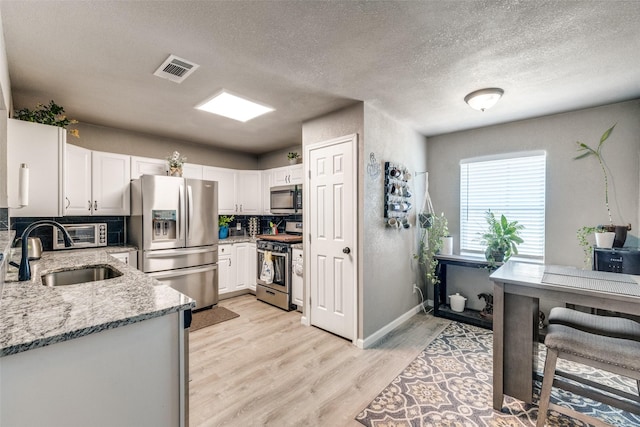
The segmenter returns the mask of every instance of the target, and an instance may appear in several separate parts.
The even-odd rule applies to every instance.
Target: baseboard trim
[[[366,338],[357,340],[356,345],[358,348],[365,349],[370,348],[383,338],[390,332],[397,327],[421,311],[422,311],[422,304],[419,304],[411,309]],[[432,305],[432,300],[427,300],[427,305]]]

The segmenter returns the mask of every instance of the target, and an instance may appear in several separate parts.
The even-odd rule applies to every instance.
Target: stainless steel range
[[[302,243],[302,222],[287,222],[285,228],[285,234],[269,235],[259,235],[256,243],[257,247],[257,282],[256,293],[257,299],[268,303],[288,311],[296,308],[291,299],[292,265],[292,261],[291,244]],[[261,279],[263,261],[270,256],[273,262],[273,279],[271,282]]]

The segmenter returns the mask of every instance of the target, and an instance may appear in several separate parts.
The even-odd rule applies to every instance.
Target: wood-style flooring
[[[393,331],[373,348],[361,350],[346,340],[314,327],[301,326],[299,312],[286,312],[259,301],[251,294],[220,301],[219,305],[238,313],[240,317],[190,333],[190,427],[231,426],[325,426],[329,427],[362,426],[353,419],[389,383],[445,328],[450,321],[419,313]]]

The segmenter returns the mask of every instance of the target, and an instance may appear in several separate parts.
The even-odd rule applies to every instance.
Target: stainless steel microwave
[[[72,248],[83,248],[107,246],[107,223],[89,223],[87,224],[67,224],[63,226],[69,234],[73,242]],[[53,250],[65,249],[64,241],[61,233],[57,227],[53,227]]]
[[[302,212],[302,185],[288,185],[290,186],[271,187],[270,194],[270,212],[276,214],[294,214]]]

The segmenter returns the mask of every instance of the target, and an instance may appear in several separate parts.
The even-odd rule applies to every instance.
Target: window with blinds
[[[509,221],[517,221],[525,227],[520,233],[524,242],[518,246],[518,257],[532,258],[542,260],[544,256],[545,228],[545,186],[546,152],[538,152],[516,153],[498,157],[488,157],[465,159],[460,162],[461,187],[460,192],[460,222],[460,247],[462,253],[484,253],[485,246],[481,244],[482,234],[487,231],[486,213],[489,209],[498,216],[504,214]]]

